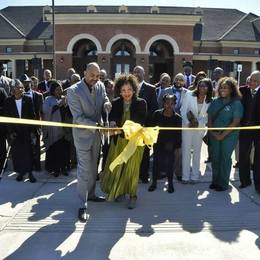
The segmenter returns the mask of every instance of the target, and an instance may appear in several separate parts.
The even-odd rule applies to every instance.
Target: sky
[[[160,6],[175,6],[198,7],[196,6],[204,7],[223,8],[227,8],[238,9],[246,13],[252,12],[260,17],[260,0],[199,0],[195,1],[187,0],[176,1],[172,0],[141,0],[143,1],[137,0],[89,0],[91,1],[85,0],[55,0],[55,5],[123,5],[121,4],[130,5],[144,5],[151,6],[155,5]],[[0,0],[0,9],[12,5],[12,6],[41,5],[52,5],[52,0]]]

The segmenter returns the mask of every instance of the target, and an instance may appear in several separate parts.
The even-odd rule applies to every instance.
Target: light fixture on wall
[[[63,63],[64,61],[64,57],[61,57],[60,59],[60,63]]]
[[[141,58],[141,62],[144,63],[145,61],[145,59],[143,58]]]
[[[105,63],[106,61],[106,57],[102,57],[101,61],[103,62],[101,63]]]

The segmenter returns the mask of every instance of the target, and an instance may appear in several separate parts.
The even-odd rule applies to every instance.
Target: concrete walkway
[[[43,172],[36,174],[38,182],[34,184],[27,182],[19,183],[15,181],[15,174],[10,171],[6,173],[0,185],[0,259],[29,260],[48,259],[86,259],[90,260],[121,259],[148,260],[159,259],[170,260],[177,259],[222,260],[226,259],[247,260],[260,260],[260,196],[255,193],[253,186],[240,191],[238,189],[239,183],[236,172],[232,172],[232,176],[229,190],[225,192],[216,192],[208,189],[211,176],[210,165],[206,168],[203,162],[201,182],[195,185],[175,183],[175,193],[169,194],[164,191],[164,181],[160,182],[157,190],[151,193],[147,191],[148,185],[140,184],[139,189],[137,208],[133,210],[126,209],[126,201],[118,203],[90,203],[89,208],[90,219],[86,224],[79,223],[77,219],[78,200],[76,190],[75,171],[71,172],[69,177],[52,177]],[[202,162],[206,159],[203,154]]]

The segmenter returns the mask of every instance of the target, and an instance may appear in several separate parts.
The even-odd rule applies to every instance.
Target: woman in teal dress
[[[240,99],[241,95],[239,91],[237,86],[237,82],[232,78],[228,77],[223,77],[219,82],[218,93],[218,97],[213,101],[208,110],[208,127],[235,127],[239,126],[243,113],[243,108]],[[236,146],[238,139],[239,131],[235,130],[226,130],[222,131],[210,131],[210,140],[212,147],[212,182],[209,189],[214,189],[217,191],[223,191],[228,189],[229,185],[229,180],[232,162],[231,157],[232,153]]]
[[[104,169],[101,179],[101,188],[103,192],[107,193],[107,200],[112,201],[123,195],[129,195],[128,209],[134,209],[137,197],[137,192],[140,166],[142,159],[144,147],[138,147],[134,153],[126,163],[119,165],[112,172],[108,169],[111,163],[123,150],[129,141],[124,138],[124,133],[118,133],[118,131],[114,133],[110,146]],[[145,100],[137,97],[138,83],[136,79],[133,75],[129,74],[130,75],[121,75],[117,80],[115,84],[115,91],[121,95],[112,101],[112,109],[109,115],[110,127],[121,127],[127,119],[143,125],[144,124],[147,112],[147,106]]]

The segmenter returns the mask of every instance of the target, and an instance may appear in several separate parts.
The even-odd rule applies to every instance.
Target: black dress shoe
[[[177,176],[177,180],[180,182],[182,182],[182,176]]]
[[[88,219],[87,210],[86,208],[79,208],[78,213],[78,218],[80,222],[86,223],[87,219]]]
[[[242,189],[247,187],[251,185],[251,183],[247,183],[249,184],[241,184],[239,187],[239,189]]]
[[[156,184],[152,184],[148,189],[149,192],[153,192],[157,187],[156,188]]]
[[[16,180],[17,181],[19,182],[23,180],[24,174],[25,173],[18,173],[18,177],[17,175]]]
[[[97,197],[89,198],[88,197],[88,201],[99,202],[104,202],[106,199],[105,198],[100,196],[95,196]]]
[[[174,191],[174,187],[171,185],[167,187],[169,188],[167,189],[168,193],[173,193]]]
[[[211,183],[209,187],[210,189],[214,189],[218,186],[213,183]]]
[[[217,186],[215,189],[215,191],[219,191],[217,192],[228,190],[220,186]]]
[[[53,175],[54,177],[58,177],[60,173],[58,172],[60,171],[54,171]]]
[[[149,180],[145,178],[146,179],[141,179],[141,181],[143,184],[147,184],[149,181]]]
[[[29,177],[29,180],[31,183],[35,183],[37,181],[35,177],[33,176],[32,172],[29,172],[28,179]]]

